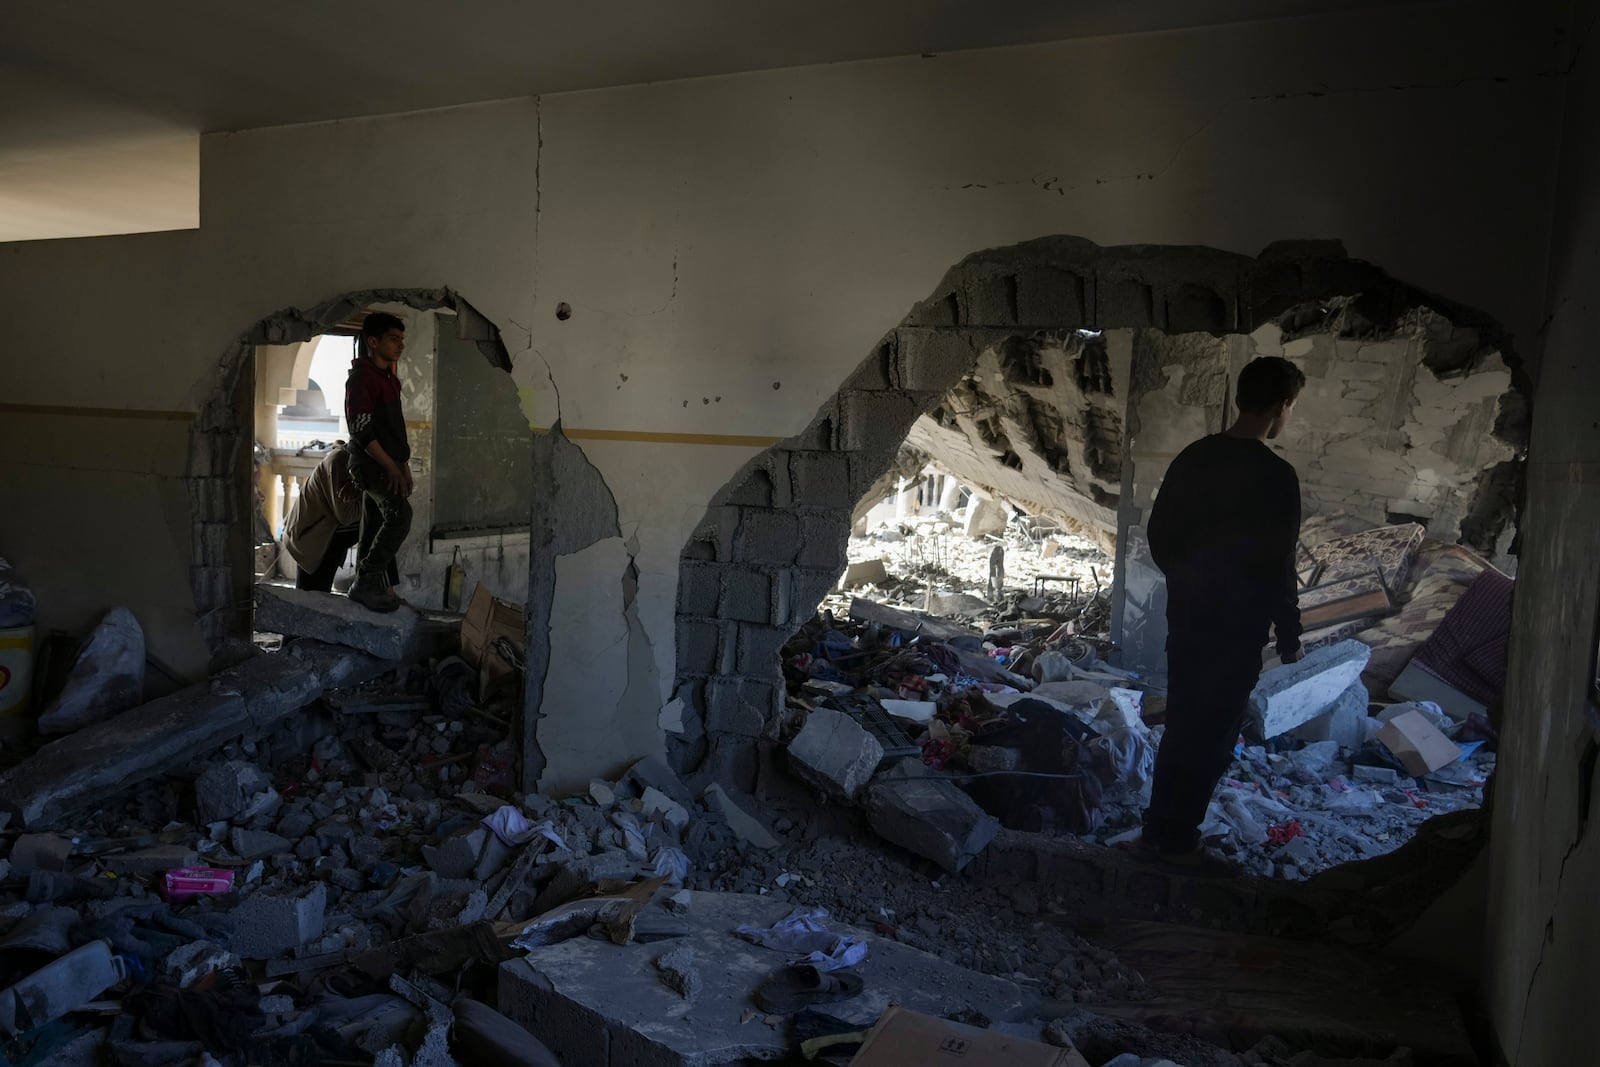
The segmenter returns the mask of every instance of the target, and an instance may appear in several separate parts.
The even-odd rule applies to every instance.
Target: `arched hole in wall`
[[[201,630],[214,650],[251,634],[252,584],[258,579],[292,584],[300,567],[283,548],[283,533],[300,492],[320,463],[336,463],[344,429],[338,397],[360,325],[369,312],[380,310],[399,315],[407,326],[407,349],[398,368],[415,480],[412,527],[396,559],[401,594],[419,609],[445,608],[453,563],[460,564],[459,597],[464,600],[481,583],[497,596],[521,605],[526,596],[532,435],[510,375],[511,361],[497,327],[450,289],[382,289],[347,293],[306,310],[288,308],[258,321],[229,349],[219,365],[217,384],[192,429],[188,480],[195,526],[193,588]],[[330,382],[313,377],[314,365]]]
[[[1103,686],[1087,703],[1081,685],[1052,711],[1056,733],[1093,729],[1066,755],[1092,769],[1093,789],[1000,787],[979,798],[1012,825],[1104,842],[1138,822],[1141,760],[1120,768],[1099,752],[1116,746],[1109,687],[1147,688],[1147,725],[1161,725],[1165,593],[1142,545],[1142,525],[1168,462],[1185,444],[1228,424],[1237,372],[1259,354],[1293,359],[1309,377],[1294,425],[1277,447],[1299,469],[1306,510],[1304,596],[1309,642],[1330,643],[1355,633],[1373,646],[1367,698],[1387,704],[1401,669],[1476,573],[1505,558],[1515,524],[1514,502],[1527,430],[1526,382],[1501,330],[1483,315],[1407,286],[1323,243],[1274,246],[1256,260],[1206,249],[1102,248],[1055,237],[970,257],[882,343],[802,432],[759,455],[714,498],[681,556],[677,646],[684,728],[668,742],[674,759],[747,790],[758,789],[761,747],[785,748],[817,708],[831,708],[882,734],[899,756],[957,773],[1025,769],[1032,758],[1068,775],[1062,744],[974,745],[998,701],[949,691],[1006,664],[1020,637],[1020,690],[1053,676]],[[905,648],[909,627],[812,617],[862,553],[906,540],[912,508],[950,526],[936,536],[964,537],[984,495],[1010,504],[996,533],[1037,534],[1042,517],[1098,539],[1118,556],[1106,659],[1137,677],[1073,675],[1062,663],[1095,650],[1060,631],[1085,598],[1043,598],[1010,567],[1000,609],[956,599],[958,625],[988,627],[965,651]],[[1484,759],[1412,787],[1439,791],[1425,810],[1406,794],[1410,776],[1392,767],[1356,772],[1382,757],[1358,738],[1308,748],[1304,732],[1249,749],[1237,769],[1258,782],[1221,807],[1221,827],[1248,871],[1296,878],[1395,848],[1429,815],[1479,803]],[[878,586],[902,611],[928,607],[926,580],[948,581],[947,565]],[[1386,530],[1391,513],[1426,517],[1426,529]],[[1364,699],[1350,731],[1374,728]],[[885,704],[934,695],[936,708]],[[1071,492],[1041,503],[1053,479]],[[1128,727],[1146,749],[1154,737]],[[877,547],[851,537],[879,534]],[[1346,827],[1372,820],[1371,834]]]

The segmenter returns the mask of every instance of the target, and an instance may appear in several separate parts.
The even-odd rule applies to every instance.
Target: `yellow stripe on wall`
[[[116,418],[142,420],[173,421],[192,421],[199,414],[194,412],[141,409],[63,406],[7,403],[0,403],[0,413],[11,413],[29,415],[77,417]]]
[[[642,431],[596,428],[562,427],[568,439],[662,444],[702,445],[765,448],[780,442],[783,438],[770,436]],[[0,412],[26,415],[168,421],[191,421],[199,415],[195,412],[119,408],[0,403]],[[433,429],[434,420],[407,420],[407,428],[418,430]],[[534,427],[535,432],[548,433],[549,427]]]

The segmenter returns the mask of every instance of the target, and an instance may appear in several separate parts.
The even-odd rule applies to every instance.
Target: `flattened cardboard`
[[[984,1030],[891,1006],[870,1032],[864,1044],[851,1063],[851,1067],[1089,1067],[1087,1061],[1074,1049],[1062,1049],[993,1031]]]
[[[1458,759],[1461,753],[1458,745],[1452,741],[1420,712],[1411,711],[1395,717],[1380,730],[1377,737],[1413,776],[1421,776],[1436,771]]]

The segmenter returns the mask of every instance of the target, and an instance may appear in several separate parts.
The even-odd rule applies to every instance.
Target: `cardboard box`
[[[992,1031],[984,1030],[891,1006],[874,1026],[850,1067],[1090,1067],[1076,1049],[1062,1049]]]
[[[475,669],[483,668],[485,658],[496,637],[506,636],[520,647],[526,644],[525,614],[522,607],[496,598],[484,584],[480,583],[476,587],[461,627],[461,658]]]
[[[1396,717],[1382,727],[1377,737],[1413,776],[1422,776],[1442,768],[1460,758],[1460,748],[1420,712],[1410,711]]]

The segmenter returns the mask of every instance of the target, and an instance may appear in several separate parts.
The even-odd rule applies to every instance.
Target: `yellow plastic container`
[[[0,629],[0,717],[20,717],[28,714],[34,650],[34,626]]]

